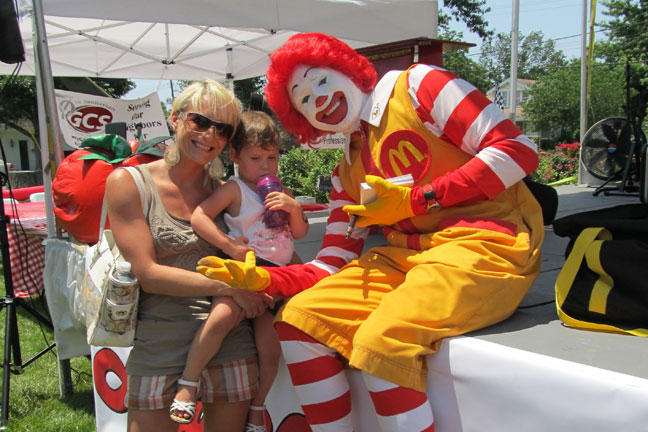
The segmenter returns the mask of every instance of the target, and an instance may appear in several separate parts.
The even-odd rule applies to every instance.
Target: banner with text
[[[79,143],[91,136],[105,133],[105,124],[125,122],[128,140],[135,140],[137,128],[141,123],[143,140],[147,140],[155,137],[170,135],[157,92],[145,97],[131,100],[117,99],[60,90],[55,90],[56,100],[60,126],[65,143],[75,149],[79,148]]]

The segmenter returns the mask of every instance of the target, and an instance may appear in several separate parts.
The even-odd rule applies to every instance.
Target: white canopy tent
[[[436,37],[437,21],[437,1],[395,0],[245,0],[235,1],[213,0],[188,0],[183,2],[163,0],[153,2],[134,0],[41,0],[52,74],[56,76],[76,76],[160,79],[199,79],[207,77],[241,79],[263,75],[267,67],[269,54],[284,43],[294,32],[321,31],[343,39],[355,48],[416,37]],[[31,3],[22,0],[22,14],[28,13],[20,24],[28,60],[22,65],[21,74],[37,74],[32,47],[43,35],[32,36]],[[9,74],[12,69],[12,65],[0,65],[0,73]]]
[[[186,0],[181,2],[176,0],[20,0],[21,29],[26,55],[19,74],[35,75],[39,92],[39,111],[49,236],[53,236],[54,219],[51,204],[51,177],[48,168],[51,162],[58,163],[62,156],[62,139],[57,119],[52,76],[77,76],[123,78],[173,79],[201,79],[207,77],[229,81],[263,75],[268,66],[269,54],[280,46],[294,33],[320,31],[341,38],[354,48],[418,37],[437,37],[438,0]],[[15,65],[0,64],[0,74],[12,74]],[[53,143],[48,142],[48,125],[50,130]]]

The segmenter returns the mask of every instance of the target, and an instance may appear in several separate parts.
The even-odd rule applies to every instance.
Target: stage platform
[[[466,335],[444,341],[440,352],[429,357],[428,392],[436,420],[436,432],[533,431],[648,431],[648,340],[634,336],[574,329],[561,324],[556,312],[554,286],[557,276],[565,261],[564,252],[568,240],[555,235],[551,226],[546,226],[546,235],[542,250],[542,269],[541,274],[515,314],[504,322]],[[580,212],[624,204],[640,202],[638,197],[605,195],[593,196],[594,188],[564,185],[556,187],[559,195],[559,206],[556,218]],[[308,213],[311,225],[309,236],[297,242],[296,249],[305,262],[313,259],[320,245],[328,212]],[[358,431],[377,430],[371,414],[371,408],[361,389],[362,381],[352,372],[348,372],[355,388],[352,392],[355,404],[360,407],[355,419]],[[267,404],[275,426],[285,417],[286,401],[284,396],[281,408],[269,400]],[[284,365],[272,393],[290,391]],[[383,244],[382,234],[368,238],[367,247]]]

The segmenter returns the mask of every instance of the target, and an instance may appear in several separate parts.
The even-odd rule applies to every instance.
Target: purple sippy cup
[[[257,183],[257,193],[263,203],[268,193],[275,191],[282,192],[283,190],[281,180],[277,177],[272,175],[267,175],[260,178]],[[282,210],[270,211],[272,210],[265,210],[263,221],[268,228],[278,228],[287,224],[289,219],[289,214]]]

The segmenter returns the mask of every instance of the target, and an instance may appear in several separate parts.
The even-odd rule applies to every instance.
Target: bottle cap
[[[117,270],[121,273],[126,273],[131,271],[131,263],[126,261],[121,261],[117,263]]]
[[[268,175],[260,178],[257,182],[257,187],[260,187],[266,184],[271,183],[277,183],[281,184],[281,180],[276,176],[272,175]]]

